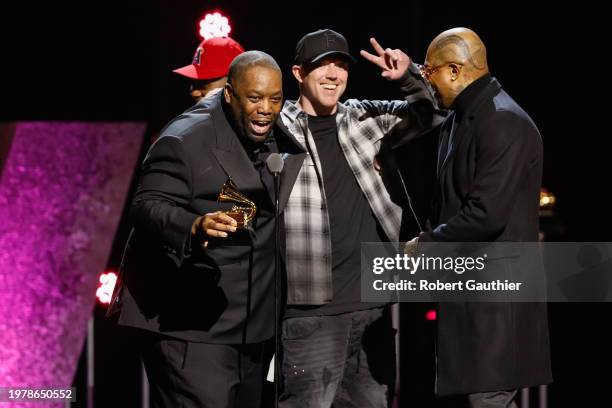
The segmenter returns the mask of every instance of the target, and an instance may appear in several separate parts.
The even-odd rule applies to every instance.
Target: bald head
[[[446,63],[455,62],[464,66],[466,70],[472,71],[477,74],[484,75],[488,70],[486,55],[486,49],[482,41],[474,31],[466,28],[454,28],[443,32],[434,39],[429,46],[427,52],[427,61],[431,61],[435,66]]]
[[[252,50],[254,51],[247,51],[237,56],[230,65],[228,76],[228,80],[229,84],[238,82],[240,79],[249,68],[257,66],[269,68],[276,71],[280,74],[281,72],[280,68],[274,58],[262,51]]]
[[[457,95],[471,83],[489,72],[485,46],[476,33],[469,29],[460,27],[444,31],[435,38],[428,47],[426,59],[427,78],[438,93],[438,97],[446,108],[450,107]]]

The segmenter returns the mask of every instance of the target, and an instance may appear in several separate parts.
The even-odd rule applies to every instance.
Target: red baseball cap
[[[174,72],[189,78],[199,80],[203,80],[224,77],[228,74],[230,64],[236,56],[244,52],[243,48],[239,43],[228,37],[217,37],[205,40],[200,43],[194,55],[192,64],[173,70]]]

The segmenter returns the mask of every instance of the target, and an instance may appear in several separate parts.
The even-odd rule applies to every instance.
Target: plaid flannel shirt
[[[282,122],[308,152],[303,163],[284,211],[286,234],[286,260],[288,283],[288,304],[309,305],[325,304],[331,301],[333,295],[332,280],[332,254],[329,217],[323,184],[322,169],[314,141],[308,127],[307,115],[295,101],[286,101],[281,114]],[[411,104],[418,101],[432,101],[431,95],[421,79],[414,64],[402,80],[402,90],[405,95],[405,101],[361,101],[353,99],[338,104],[336,119],[340,146],[349,165],[377,220],[390,240],[398,241],[402,214],[402,208],[392,202],[380,176],[373,166],[374,159],[380,148],[381,139],[395,126],[401,122],[404,127],[423,126]]]

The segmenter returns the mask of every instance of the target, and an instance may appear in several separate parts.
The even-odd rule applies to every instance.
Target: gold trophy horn
[[[257,209],[255,203],[244,196],[238,189],[230,177],[222,186],[218,196],[218,202],[229,202],[234,203],[230,211],[225,211],[223,212],[236,220],[238,228],[249,228],[249,223],[255,216]]]

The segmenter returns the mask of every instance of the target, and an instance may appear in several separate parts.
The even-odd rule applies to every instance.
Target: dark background
[[[430,40],[441,31],[458,25],[475,29],[488,47],[489,67],[508,92],[530,114],[542,133],[545,152],[543,185],[557,196],[557,220],[563,227],[557,238],[566,241],[609,241],[611,223],[607,210],[608,203],[610,132],[604,128],[611,86],[604,49],[576,39],[580,29],[583,3],[563,1],[548,3],[533,1],[495,2],[449,2],[431,1],[369,2],[313,1],[309,2],[241,1],[108,1],[98,2],[3,2],[0,8],[0,123],[18,120],[138,120],[149,124],[142,148],[164,124],[191,104],[186,79],[171,73],[172,69],[188,64],[199,41],[196,26],[203,13],[218,9],[230,17],[233,30],[230,34],[247,49],[260,49],[273,55],[283,68],[286,98],[296,98],[298,89],[289,72],[296,42],[306,32],[328,27],[345,34],[359,63],[352,67],[346,97],[391,99],[399,96],[396,87],[382,79],[377,68],[358,57],[359,48],[369,49],[368,37],[375,36],[384,47],[399,48],[421,63]],[[610,304],[550,304],[550,322],[555,382],[549,389],[550,407],[603,406],[604,380],[610,367]],[[431,397],[433,385],[433,324],[422,319],[428,305],[404,304],[402,308],[402,393],[405,406],[436,406]],[[137,406],[139,365],[122,339],[104,319],[101,308],[96,310],[97,345],[96,398],[99,406]],[[119,229],[108,267],[117,268],[129,228],[125,219]],[[588,9],[588,27],[597,26],[597,11]],[[81,365],[74,382],[81,388],[83,371]]]

